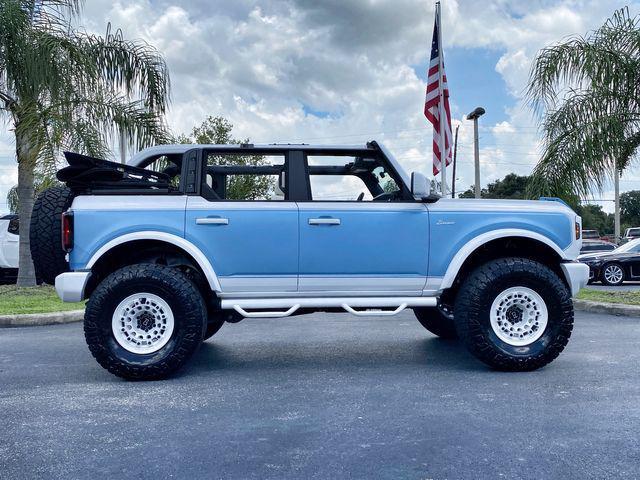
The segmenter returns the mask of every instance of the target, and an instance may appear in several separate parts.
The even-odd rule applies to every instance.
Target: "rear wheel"
[[[152,264],[139,264],[118,269],[99,284],[87,304],[84,325],[86,341],[91,352],[100,365],[115,375],[129,379],[156,379],[165,378],[183,366],[202,342],[207,322],[206,306],[201,294],[194,283],[181,272],[170,267]]]
[[[462,341],[472,354],[490,366],[501,370],[524,371],[540,368],[555,359],[565,347],[571,334],[573,325],[573,305],[568,288],[556,273],[544,265],[532,260],[521,258],[503,258],[486,263],[471,273],[461,286],[455,302],[455,320],[458,333]]]
[[[54,284],[56,276],[68,270],[68,264],[65,258],[66,254],[61,245],[61,215],[71,207],[74,196],[71,190],[66,187],[52,187],[39,194],[34,204],[29,232],[30,238],[30,248],[35,270],[36,277],[49,284]]]
[[[439,337],[445,339],[457,339],[457,334],[454,322],[453,313],[453,309],[450,305],[440,304],[436,307],[430,307],[414,308],[414,312],[419,322],[426,330]]]

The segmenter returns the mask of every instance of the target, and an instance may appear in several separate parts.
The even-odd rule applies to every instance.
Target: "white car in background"
[[[637,227],[634,227],[626,229],[624,237],[622,239],[622,243],[626,243],[630,241],[635,239],[640,238],[640,228]]]
[[[18,270],[19,231],[19,220],[17,215],[5,215],[0,218],[0,283],[15,283]]]

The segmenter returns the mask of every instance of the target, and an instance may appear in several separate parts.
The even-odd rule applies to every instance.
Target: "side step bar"
[[[353,315],[362,316],[386,316],[398,314],[408,307],[435,307],[437,303],[437,297],[326,297],[322,298],[298,298],[246,299],[222,299],[221,304],[221,309],[232,309],[247,318],[270,318],[290,316],[300,308],[342,308]]]

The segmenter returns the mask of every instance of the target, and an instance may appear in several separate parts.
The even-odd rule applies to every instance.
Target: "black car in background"
[[[590,268],[590,282],[600,281],[606,285],[620,285],[626,280],[640,280],[640,239],[635,239],[609,252],[589,253],[579,256],[578,260],[583,263],[587,264]]]

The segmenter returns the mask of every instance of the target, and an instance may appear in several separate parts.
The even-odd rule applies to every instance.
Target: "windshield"
[[[640,239],[636,239],[629,242],[619,247],[615,250],[616,253],[635,252],[636,252],[640,251]]]

